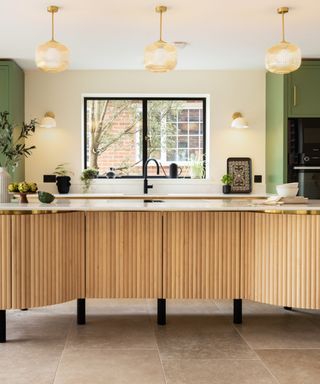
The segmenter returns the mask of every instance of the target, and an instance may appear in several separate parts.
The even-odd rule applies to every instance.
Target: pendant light
[[[286,41],[285,38],[284,15],[289,12],[289,7],[282,7],[277,9],[278,14],[282,14],[282,41],[278,44],[268,49],[265,60],[267,70],[273,73],[280,74],[287,74],[296,70],[300,67],[301,63],[301,51],[299,47]]]
[[[51,72],[55,73],[57,72],[61,72],[67,69],[69,65],[69,49],[64,45],[58,42],[54,38],[54,14],[58,12],[59,8],[58,6],[48,6],[47,10],[52,16],[52,35],[51,40],[39,46],[36,51],[36,63],[37,67],[46,72]]]
[[[152,72],[167,72],[172,70],[176,67],[177,61],[177,50],[175,46],[166,42],[162,38],[162,17],[163,13],[167,11],[167,6],[158,6],[155,8],[155,12],[160,13],[160,36],[159,40],[149,45],[145,48],[144,61],[145,69]]]

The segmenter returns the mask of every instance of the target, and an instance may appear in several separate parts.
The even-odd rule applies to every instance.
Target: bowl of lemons
[[[10,183],[8,186],[8,191],[11,193],[18,193],[20,196],[20,202],[23,203],[28,203],[27,195],[30,194],[34,194],[36,193],[38,189],[37,184],[33,182],[29,183],[25,181],[18,183]]]

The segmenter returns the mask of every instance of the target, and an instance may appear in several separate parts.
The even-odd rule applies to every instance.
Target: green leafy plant
[[[14,134],[15,128],[9,121],[9,112],[5,111],[6,112],[0,112],[0,166],[8,168],[10,172],[14,171],[22,157],[27,157],[32,154],[32,150],[36,148],[34,145],[28,147],[23,141],[30,136],[35,132],[36,124],[37,124],[36,119],[32,119],[29,124],[23,123],[17,136]]]
[[[70,170],[69,165],[69,163],[60,163],[62,164],[58,164],[55,169],[54,174],[58,176],[67,176],[75,174]]]
[[[204,160],[198,156],[197,157],[193,155],[191,156],[190,169],[190,174],[191,178],[194,178],[199,179],[204,178],[204,174],[205,170],[204,165]]]
[[[100,171],[94,168],[88,168],[84,170],[83,170],[80,178],[83,184],[83,192],[86,193],[88,192],[92,182],[92,179],[96,178],[98,176],[99,172]]]
[[[226,174],[222,176],[221,181],[224,185],[231,185],[233,181],[233,179],[232,175],[228,174]]]

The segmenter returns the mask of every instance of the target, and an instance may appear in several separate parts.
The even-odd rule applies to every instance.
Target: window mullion
[[[148,156],[148,100],[146,99],[142,99],[142,127],[143,131],[142,138],[143,142],[142,155],[142,168],[145,163],[146,163]],[[142,174],[143,172],[143,167],[142,169]]]

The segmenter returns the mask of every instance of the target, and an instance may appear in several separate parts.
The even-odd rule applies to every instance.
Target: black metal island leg
[[[0,343],[2,343],[6,342],[6,310],[0,310]]]
[[[86,324],[86,305],[85,298],[79,298],[81,299],[77,299],[77,324],[80,325]]]
[[[166,299],[158,299],[157,304],[157,324],[160,325],[165,325],[166,323]]]
[[[233,320],[234,324],[241,324],[242,322],[242,299],[234,299],[233,302]]]

